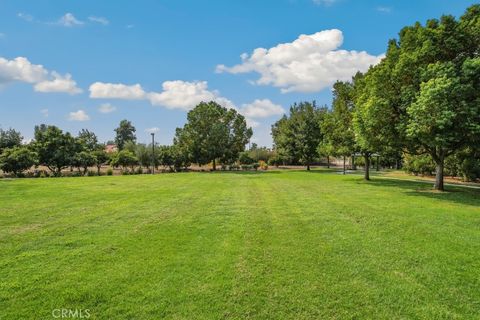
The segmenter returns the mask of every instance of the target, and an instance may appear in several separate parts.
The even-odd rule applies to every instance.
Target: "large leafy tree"
[[[24,146],[16,146],[4,149],[0,156],[0,169],[7,173],[12,173],[16,175],[30,168],[36,164],[36,154],[28,148]]]
[[[245,118],[235,110],[226,108],[213,101],[207,103],[202,102],[187,114],[187,122],[183,128],[177,128],[176,134],[174,142],[181,150],[190,156],[192,161],[201,165],[213,162],[213,170],[216,170],[216,161],[230,162],[238,158],[239,153],[245,150],[245,146],[248,142],[252,135],[252,129],[247,127]]]
[[[82,129],[78,134],[77,139],[79,143],[83,148],[85,150],[91,152],[98,149],[102,148],[103,146],[98,144],[98,139],[95,133],[86,129]]]
[[[39,163],[47,167],[56,175],[60,175],[62,169],[72,164],[73,159],[77,150],[76,149],[75,139],[68,132],[64,133],[62,130],[55,126],[48,126],[43,124],[35,127],[34,140],[32,144],[34,150],[38,156]]]
[[[119,125],[119,127],[114,130],[116,134],[115,140],[115,144],[116,144],[119,150],[123,150],[127,142],[135,142],[136,140],[136,134],[135,136],[136,129],[129,120],[122,120]]]
[[[416,101],[407,108],[408,117],[407,135],[431,156],[437,166],[435,188],[439,190],[444,190],[443,179],[445,158],[467,146],[473,141],[471,137],[480,134],[480,95],[475,91],[480,89],[480,85],[475,88],[475,84],[480,78],[480,58],[466,59],[461,69],[457,69],[454,62],[431,64],[425,73]]]
[[[333,155],[343,157],[343,171],[345,175],[345,160],[355,152],[355,138],[352,121],[354,108],[353,95],[353,87],[352,83],[346,82],[336,82],[333,87],[333,100],[331,112],[330,112],[324,117],[322,122],[323,136],[320,146],[320,151],[328,156]]]
[[[22,137],[21,133],[11,128],[7,130],[4,130],[0,128],[0,153],[1,155],[3,149],[7,148],[11,148],[16,146],[20,146],[22,142],[23,137]]]
[[[432,19],[424,25],[417,23],[401,30],[399,41],[390,41],[385,60],[368,71],[364,79],[358,87],[355,116],[356,130],[359,144],[365,152],[379,151],[383,148],[401,147],[409,153],[429,153],[437,165],[435,189],[443,190],[443,168],[446,155],[453,153],[468,145],[472,145],[478,135],[478,104],[480,94],[479,85],[478,62],[480,51],[480,5],[473,5],[458,21],[452,16],[443,16],[440,20]]]
[[[287,159],[292,162],[298,162],[304,164],[310,171],[310,166],[314,159],[318,157],[318,148],[319,144],[322,139],[322,133],[320,125],[322,116],[325,112],[325,108],[318,108],[314,102],[300,102],[302,103],[291,105],[289,115],[285,115],[272,126],[272,135],[277,152],[282,158]]]

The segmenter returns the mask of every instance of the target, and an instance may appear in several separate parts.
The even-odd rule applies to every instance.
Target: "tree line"
[[[245,148],[253,133],[251,128],[247,127],[245,118],[235,110],[223,107],[214,101],[199,104],[187,114],[187,122],[183,128],[177,128],[172,145],[155,146],[137,143],[136,134],[136,129],[129,120],[122,120],[115,130],[115,138],[114,142],[119,151],[108,154],[105,149],[105,144],[99,142],[94,132],[83,129],[75,137],[55,126],[43,124],[35,127],[33,140],[27,144],[22,144],[22,134],[14,129],[0,130],[0,170],[19,176],[33,166],[44,166],[49,169],[51,175],[58,176],[62,175],[62,170],[69,168],[77,168],[78,173],[87,174],[88,168],[96,166],[99,175],[101,166],[107,164],[127,170],[133,171],[136,166],[138,171],[146,168],[151,171],[155,167],[162,166],[172,171],[179,171],[186,170],[192,162],[201,165],[212,163],[213,170],[217,170],[217,160],[221,163],[225,170],[225,165],[229,165],[235,170],[237,162],[257,169],[259,165],[255,165],[253,159],[245,152]]]
[[[425,25],[419,23],[403,28],[399,34],[399,39],[389,40],[385,58],[365,73],[358,73],[348,82],[337,82],[333,88],[332,108],[318,107],[313,103],[303,103],[292,105],[289,113],[272,126],[272,134],[278,154],[283,160],[303,163],[308,167],[314,158],[320,155],[348,157],[359,153],[364,158],[365,170],[365,179],[369,180],[369,169],[372,155],[378,154],[399,164],[402,159],[408,170],[415,172],[433,164],[436,177],[434,189],[444,190],[444,170],[462,175],[465,179],[472,180],[480,178],[480,5],[473,5],[458,19],[450,15],[443,16],[439,19],[428,20]]]

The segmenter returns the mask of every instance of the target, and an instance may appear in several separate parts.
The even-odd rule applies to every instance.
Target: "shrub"
[[[42,178],[46,178],[50,176],[49,173],[43,170],[39,172],[39,177]]]
[[[106,173],[108,176],[112,176],[113,175],[113,171],[112,168],[109,168]]]
[[[98,174],[94,171],[90,170],[87,172],[87,176],[95,176]]]
[[[242,152],[239,157],[239,161],[241,164],[248,165],[252,164],[256,161],[254,159],[250,157],[249,152]]]
[[[255,169],[256,172],[260,166],[260,164],[258,163],[254,163],[252,166],[254,170]]]
[[[433,161],[429,155],[406,155],[405,157],[404,170],[409,173],[416,175],[432,175],[435,171],[436,167]]]
[[[143,174],[143,168],[142,167],[138,167],[135,171],[136,174]]]

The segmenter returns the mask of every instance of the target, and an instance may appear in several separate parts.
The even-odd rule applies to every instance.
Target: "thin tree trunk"
[[[216,171],[216,161],[217,160],[213,159],[213,171]]]
[[[356,170],[355,157],[353,154],[352,159],[352,170]]]
[[[330,168],[330,158],[331,157],[327,156],[327,168]]]
[[[376,171],[379,171],[379,164],[380,166],[379,160],[379,156],[377,156],[376,161]]]
[[[347,174],[346,173],[346,156],[343,156],[343,175]]]
[[[310,163],[307,163],[307,171],[310,171]]]
[[[436,165],[436,176],[434,188],[435,190],[444,191],[444,159],[442,155],[439,159],[439,160]]]
[[[100,172],[101,166],[97,166],[97,175],[100,176]]]
[[[364,155],[365,161],[365,172],[364,179],[368,181],[369,179],[370,181],[369,169],[370,171],[370,158],[368,154],[366,154]]]

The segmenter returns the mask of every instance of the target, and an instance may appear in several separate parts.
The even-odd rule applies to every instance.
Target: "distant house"
[[[118,149],[117,145],[113,144],[110,144],[105,146],[105,152],[108,153],[113,153],[118,151]]]

